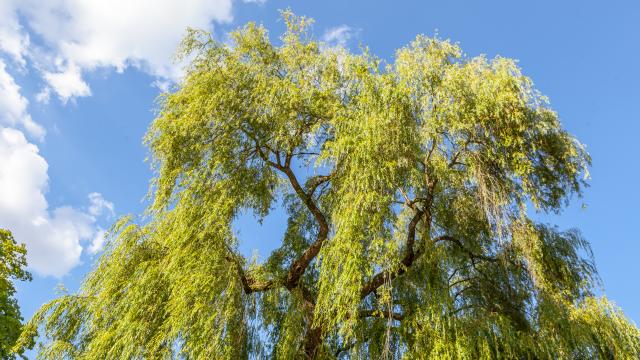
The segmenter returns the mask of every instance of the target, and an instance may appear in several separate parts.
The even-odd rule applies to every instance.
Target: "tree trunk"
[[[320,327],[311,327],[307,332],[305,336],[304,347],[304,351],[306,359],[316,359],[320,345],[321,345],[322,340],[321,336],[322,332]]]

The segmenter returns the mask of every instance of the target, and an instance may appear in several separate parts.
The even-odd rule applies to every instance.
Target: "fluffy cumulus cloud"
[[[43,91],[38,94],[38,96],[46,96],[46,98],[38,100],[47,103],[51,87],[53,88],[63,102],[64,103],[70,99],[76,97],[82,97],[91,95],[90,88],[82,78],[80,68],[73,64],[71,64],[63,70],[59,72],[52,72],[44,71],[43,76],[47,83],[50,87],[44,88]]]
[[[34,121],[28,111],[29,102],[20,92],[20,87],[7,69],[10,63],[13,70],[24,73],[34,68],[44,84],[35,99],[45,104],[53,94],[64,103],[71,99],[91,95],[91,90],[84,77],[89,72],[101,68],[123,71],[129,67],[134,67],[155,77],[155,85],[167,87],[180,76],[180,67],[172,62],[172,56],[187,27],[210,28],[216,23],[231,22],[232,0],[47,0],[0,0],[0,112],[0,226],[10,229],[18,241],[27,243],[29,263],[32,269],[42,275],[61,276],[80,263],[83,253],[94,254],[100,251],[105,241],[105,231],[98,225],[99,219],[114,217],[114,205],[97,193],[89,194],[85,208],[66,206],[50,208],[46,196],[48,181],[48,165],[36,146],[28,138],[44,141],[45,129]],[[248,1],[263,4],[263,0]]]
[[[5,15],[9,22],[0,26],[0,35],[5,27],[10,40],[0,46],[6,52],[19,59],[25,54],[30,56],[42,73],[47,85],[63,102],[75,97],[87,96],[92,93],[81,75],[96,68],[107,67],[121,71],[130,66],[138,68],[154,76],[164,79],[176,79],[181,69],[172,62],[172,56],[187,27],[210,28],[214,22],[220,23],[232,21],[232,0],[133,0],[50,0],[45,2],[33,0],[3,0],[0,15]],[[30,52],[23,49],[30,39],[19,29],[28,28],[43,41],[38,48],[32,44]],[[45,89],[40,97],[47,99]],[[24,25],[18,22],[18,18],[23,19]]]
[[[0,228],[10,229],[18,241],[27,244],[29,265],[39,274],[60,277],[79,263],[84,247],[88,253],[95,254],[100,250],[104,241],[104,231],[95,224],[100,216],[114,216],[114,205],[105,199],[98,193],[89,193],[87,210],[80,210],[67,206],[50,209],[45,196],[48,182],[48,164],[40,154],[37,146],[29,142],[22,131],[14,127],[24,128],[30,136],[42,140],[44,136],[44,129],[33,121],[27,110],[28,101],[20,92],[20,88],[8,71],[5,63],[0,57],[0,165]],[[89,246],[84,246],[84,242],[90,242]]]
[[[114,214],[113,204],[107,201],[98,193],[89,194],[87,210],[83,210],[66,206],[50,209],[45,197],[48,181],[48,165],[34,144],[29,143],[21,131],[9,128],[0,128],[0,203],[0,227],[10,229],[18,241],[27,244],[29,265],[39,274],[60,277],[80,263],[81,256],[85,247],[87,252],[92,253],[99,251],[104,241],[104,231],[96,225],[99,216]]]

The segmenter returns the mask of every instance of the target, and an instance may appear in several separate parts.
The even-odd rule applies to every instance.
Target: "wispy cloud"
[[[329,47],[346,47],[348,43],[352,38],[356,37],[359,32],[359,30],[353,28],[347,25],[342,25],[330,28],[325,31],[320,39]]]

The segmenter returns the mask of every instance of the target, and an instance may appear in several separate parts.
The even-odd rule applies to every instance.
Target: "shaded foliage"
[[[22,354],[22,351],[16,352],[11,350],[20,335],[22,324],[22,316],[15,296],[16,290],[13,283],[14,280],[31,281],[31,276],[25,269],[27,265],[26,256],[26,249],[24,244],[17,244],[10,231],[2,229],[0,229],[0,359],[14,359]]]

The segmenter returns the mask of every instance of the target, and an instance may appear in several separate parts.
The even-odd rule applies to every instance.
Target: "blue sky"
[[[188,25],[212,30],[218,39],[225,39],[226,32],[251,20],[265,24],[275,41],[284,27],[277,10],[290,7],[295,13],[315,18],[314,33],[319,38],[357,50],[360,43],[368,46],[375,55],[391,61],[395,50],[422,33],[458,41],[467,55],[505,56],[515,58],[559,114],[565,127],[585,144],[593,159],[591,187],[562,214],[543,217],[562,228],[579,227],[592,245],[606,295],[620,305],[633,321],[640,323],[640,291],[638,287],[640,242],[638,232],[640,198],[637,136],[640,131],[640,66],[640,4],[636,1],[548,1],[526,2],[500,1],[416,1],[390,2],[352,1],[293,2],[273,1],[243,2],[227,0],[152,1],[70,1],[0,0],[0,139],[0,226],[12,228],[18,240],[28,243],[34,282],[18,284],[18,298],[27,319],[42,303],[56,296],[56,285],[61,283],[73,291],[93,264],[103,231],[121,214],[142,214],[151,173],[141,139],[154,115],[155,100],[160,87],[180,77],[169,56]],[[237,221],[244,253],[257,251],[263,258],[274,246],[285,221],[276,214],[257,227],[247,215]]]

